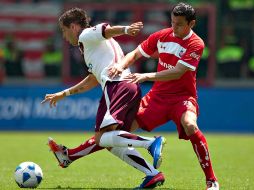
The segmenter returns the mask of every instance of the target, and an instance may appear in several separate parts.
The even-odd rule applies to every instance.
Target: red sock
[[[198,158],[200,165],[203,170],[205,174],[207,182],[208,181],[213,181],[213,180],[217,181],[217,179],[214,173],[211,162],[209,152],[208,147],[205,136],[203,135],[201,131],[197,131],[196,133],[190,136],[190,140],[194,149],[195,152]]]
[[[99,146],[95,144],[95,138],[94,136],[90,138],[90,139],[83,143],[79,146],[75,148],[71,149],[68,149],[68,155],[70,159],[71,160],[73,161],[87,155],[102,149],[104,149],[104,148]]]

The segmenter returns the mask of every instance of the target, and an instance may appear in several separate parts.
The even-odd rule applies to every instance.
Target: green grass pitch
[[[80,144],[86,139],[92,135],[92,133],[63,133],[49,132],[45,133],[19,132],[0,132],[0,190],[19,189],[14,180],[13,176],[16,166],[20,163],[26,161],[32,161],[40,165],[44,174],[43,180],[38,189],[110,189],[133,188],[137,186],[141,183],[144,174],[129,166],[105,150],[100,151],[78,160],[69,166],[69,168],[63,169],[57,166],[57,161],[46,145],[48,135],[52,137],[57,141],[69,147],[73,147]],[[213,165],[221,186],[221,190],[249,190],[254,189],[254,135],[220,134],[207,134],[206,136],[209,144]],[[192,148],[191,143],[182,140],[178,140],[176,133],[163,133],[167,140],[167,143],[163,152],[163,161],[160,170],[164,172],[166,179],[164,185],[157,189],[182,190],[205,190],[205,179]],[[138,148],[147,159],[151,162],[151,158],[147,151]],[[142,134],[148,136],[159,134],[151,133]]]

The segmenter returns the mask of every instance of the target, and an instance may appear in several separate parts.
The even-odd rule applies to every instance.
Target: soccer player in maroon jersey
[[[139,128],[150,131],[171,120],[176,124],[180,139],[190,140],[201,167],[206,177],[207,190],[219,190],[219,185],[213,170],[206,139],[200,130],[197,125],[197,117],[199,113],[197,100],[196,79],[196,72],[204,47],[204,41],[196,34],[192,30],[196,21],[196,14],[194,8],[190,5],[183,3],[178,3],[173,9],[171,15],[171,21],[172,27],[161,30],[152,34],[133,51],[126,55],[125,59],[119,64],[117,64],[109,70],[110,77],[115,77],[122,72],[123,69],[127,68],[138,59],[143,56],[147,58],[151,57],[154,53],[158,52],[158,61],[157,72],[149,73],[137,73],[131,74],[126,78],[135,83],[140,83],[146,81],[155,81],[151,89],[142,99],[136,119],[132,126],[132,130]]]

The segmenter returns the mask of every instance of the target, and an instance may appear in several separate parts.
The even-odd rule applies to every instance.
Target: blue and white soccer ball
[[[14,176],[15,180],[19,187],[24,188],[36,188],[41,182],[43,178],[43,174],[41,169],[40,166],[32,162],[24,162],[20,164],[16,168]]]

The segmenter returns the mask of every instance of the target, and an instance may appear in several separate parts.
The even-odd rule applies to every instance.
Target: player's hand
[[[141,83],[145,81],[147,81],[148,78],[147,77],[145,73],[141,74],[142,73],[133,73],[131,74],[130,74],[124,77],[124,79],[129,80],[129,82],[134,83]]]
[[[51,94],[46,94],[44,100],[40,103],[43,104],[46,102],[49,102],[51,109],[54,105],[55,108],[57,102],[65,97],[65,93],[62,91],[57,93]]]
[[[122,65],[115,63],[117,64],[113,64],[110,68],[109,66],[108,72],[108,76],[113,79],[114,78],[120,76],[124,70],[121,66]]]
[[[132,24],[131,24],[128,29],[127,31],[128,35],[132,36],[136,36],[141,30],[143,27],[143,23],[141,22],[137,22]]]

